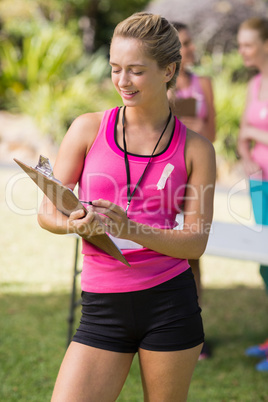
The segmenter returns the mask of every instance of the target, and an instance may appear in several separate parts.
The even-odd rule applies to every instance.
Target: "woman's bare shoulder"
[[[70,127],[65,136],[64,141],[70,144],[75,144],[80,147],[85,149],[85,153],[87,153],[91,147],[98,133],[104,112],[97,112],[93,113],[86,113],[79,116],[73,121]]]
[[[185,149],[185,161],[187,170],[188,178],[192,177],[191,178],[192,181],[194,176],[196,181],[201,181],[203,184],[208,182],[213,183],[215,182],[216,172],[216,157],[215,150],[213,144],[209,140],[193,131],[188,129],[187,133]]]
[[[191,164],[195,161],[206,162],[206,160],[215,160],[215,150],[213,144],[208,139],[201,135],[187,128],[186,142],[185,147],[185,154],[186,160]]]
[[[101,123],[103,112],[99,113],[88,113],[81,115],[74,120],[63,139],[59,149],[54,168],[55,177],[57,177],[63,184],[67,184],[72,189],[80,176],[83,168],[84,160],[92,145],[98,133],[99,127]]]
[[[71,125],[69,130],[71,129],[78,133],[82,135],[86,133],[90,134],[94,136],[94,133],[99,129],[104,112],[96,112],[94,113],[86,113],[79,116],[75,119]]]

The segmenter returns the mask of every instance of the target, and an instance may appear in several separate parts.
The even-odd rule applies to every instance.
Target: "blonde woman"
[[[53,214],[39,213],[40,226],[55,233],[76,233],[84,237],[106,232],[117,242],[131,267],[127,267],[84,240],[83,247],[84,260],[82,274],[82,312],[81,323],[66,353],[55,386],[52,401],[115,401],[119,395],[130,369],[134,355],[138,353],[145,401],[186,401],[191,378],[204,340],[204,335],[194,279],[187,258],[199,258],[205,249],[212,217],[215,174],[215,157],[213,148],[209,141],[189,130],[171,114],[166,91],[175,83],[180,64],[180,46],[176,31],[166,19],[148,13],[136,13],[115,27],[110,50],[110,62],[113,83],[125,105],[102,112],[82,115],[74,121],[63,140],[54,169],[55,177],[72,187],[79,181],[79,194],[82,200],[93,201],[86,216],[80,211],[72,213],[69,219],[54,209]],[[184,230],[174,230],[176,216],[183,203],[186,214]],[[45,198],[41,210],[51,210],[50,202]]]

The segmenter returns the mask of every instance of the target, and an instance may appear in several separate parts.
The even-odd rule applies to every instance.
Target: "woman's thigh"
[[[178,351],[164,352],[157,352],[143,349],[139,349],[139,357],[144,394],[144,401],[147,402],[151,401],[156,402],[186,402],[192,375],[202,348],[202,344],[198,345],[198,346],[188,349]]]
[[[134,355],[133,353],[121,353],[99,349],[78,343],[72,342],[67,351],[61,366],[55,386],[52,398],[52,402],[95,402],[103,401],[107,402],[116,400],[122,388],[128,374]]]

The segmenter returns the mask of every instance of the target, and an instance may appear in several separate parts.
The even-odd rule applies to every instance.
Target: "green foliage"
[[[118,22],[135,12],[144,10],[145,6],[149,3],[149,0],[133,0],[130,2],[123,0],[24,0],[23,2],[20,0],[0,0],[0,15],[1,29],[5,36],[14,38],[18,41],[26,35],[31,35],[35,32],[39,25],[48,23],[66,28],[73,33],[83,36],[86,30],[92,31],[93,45],[90,50],[102,48],[104,46],[108,47],[113,29]],[[83,26],[83,19],[86,26]]]
[[[109,72],[108,62],[101,50],[91,56],[85,56],[81,40],[78,36],[72,34],[62,28],[48,26],[37,34],[23,39],[21,49],[10,41],[3,41],[0,51],[0,55],[2,62],[2,74],[0,81],[2,105],[12,111],[25,113],[33,116],[41,130],[56,140],[60,141],[70,123],[81,113],[97,111],[108,107],[117,100],[114,89],[106,83],[105,79]]]
[[[243,66],[241,56],[236,52],[234,52],[223,56],[221,71],[217,74],[215,74],[213,83],[216,109],[216,125],[217,135],[215,145],[216,151],[224,157],[227,161],[234,162],[237,158],[237,142],[241,118],[244,110],[246,97],[247,88],[248,72]]]
[[[98,48],[104,45],[108,46],[114,29],[115,25],[135,12],[143,11],[150,0],[134,0],[130,1],[120,0],[101,0],[94,3],[98,3],[95,9],[94,14],[91,15],[95,21],[96,30],[95,43],[95,47]]]
[[[121,0],[25,0],[22,4],[21,0],[1,0],[0,5],[1,30],[0,35],[0,61],[1,65],[0,84],[0,108],[5,108],[15,112],[20,112],[32,115],[43,132],[60,141],[67,128],[74,118],[80,114],[108,108],[121,103],[121,100],[107,79],[108,75],[107,48],[115,25],[121,20],[133,13],[144,9],[149,0],[135,0],[128,2]],[[245,103],[246,85],[250,74],[243,66],[240,55],[236,51],[227,55],[204,55],[199,66],[194,69],[199,73],[211,76],[213,80],[216,112],[217,138],[215,145],[217,152],[231,162],[237,159],[236,147],[240,121]],[[80,23],[84,16],[94,32],[94,48],[99,49],[97,53],[88,55],[85,49],[85,28]]]
[[[221,154],[225,159],[234,162],[237,158],[237,141],[241,119],[245,105],[246,91],[246,85],[237,82],[233,84],[225,73],[223,73],[214,78],[214,91],[216,110],[216,133],[217,131],[215,146],[217,153]]]
[[[92,56],[87,59],[88,65],[75,75],[69,76],[66,80],[62,79],[58,79],[53,86],[49,81],[36,86],[29,91],[24,91],[19,98],[18,103],[19,109],[25,113],[33,116],[44,133],[49,134],[55,141],[60,142],[67,129],[73,120],[82,113],[93,112],[106,109],[113,104],[118,104],[116,94],[110,83],[106,84],[107,80],[104,80],[107,74],[108,67],[106,58],[100,53]]]
[[[4,88],[8,88],[17,92],[21,90],[28,89],[38,85],[43,82],[48,81],[53,85],[58,76],[67,77],[68,68],[82,55],[82,45],[80,39],[68,33],[68,31],[58,28],[54,28],[51,26],[47,26],[32,36],[23,38],[21,49],[10,41],[3,41],[0,51],[0,55],[2,63],[2,72],[1,83]]]
[[[247,88],[247,83],[251,73],[243,65],[242,59],[238,52],[234,52],[219,56],[221,57],[208,55],[203,56],[200,65],[194,69],[198,74],[212,76],[213,83],[214,99],[216,114],[216,137],[215,146],[216,152],[224,157],[228,161],[232,163],[237,160],[237,141],[241,118],[244,110]]]
[[[107,56],[107,49],[112,31],[116,23],[136,11],[142,10],[149,0],[135,0],[130,3],[120,0],[111,1],[107,0],[25,0],[22,4],[21,0],[1,0],[0,5],[0,20],[1,24],[0,39],[0,107],[18,113],[24,113],[32,115],[36,121],[41,131],[60,142],[66,130],[75,117],[82,113],[105,109],[117,104],[121,104],[121,100],[107,78],[109,71]],[[96,53],[88,55],[85,46],[85,26],[80,25],[82,16],[86,18],[86,24],[89,23],[94,32]]]

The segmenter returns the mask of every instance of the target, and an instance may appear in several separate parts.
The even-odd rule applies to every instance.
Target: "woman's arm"
[[[102,113],[93,113],[79,116],[72,124],[66,134],[61,144],[53,171],[55,178],[59,180],[66,186],[73,190],[80,177],[84,164],[84,160],[96,137],[99,127],[101,121]],[[77,233],[77,228],[72,224],[73,220],[73,217],[69,218],[57,210],[50,200],[45,195],[43,201],[40,207],[38,215],[38,221],[41,227],[51,232],[58,234]],[[91,215],[86,218],[91,222],[93,220],[93,213]],[[77,219],[77,213],[74,218]],[[82,212],[80,211],[80,217]]]
[[[251,153],[251,144],[252,140],[249,138],[248,134],[250,127],[247,123],[247,110],[250,99],[252,80],[249,84],[249,87],[246,99],[246,102],[243,114],[241,120],[237,146],[238,152],[242,159],[245,171],[246,171],[247,175],[251,175],[260,169],[258,165],[252,160]]]
[[[268,145],[268,132],[264,130],[258,129],[254,127],[249,125],[245,125],[241,134],[241,138],[245,141],[247,140],[249,141],[253,140],[251,141],[259,142],[265,145]]]
[[[208,239],[213,212],[213,202],[216,172],[215,155],[214,149],[211,143],[206,139],[188,130],[185,154],[186,163],[189,176],[187,188],[185,196],[184,211],[185,217],[183,230],[163,229],[154,228],[147,225],[137,223],[128,219],[123,209],[105,200],[99,200],[93,201],[94,209],[100,213],[106,215],[103,220],[107,227],[107,232],[115,236],[131,240],[157,252],[176,258],[191,259],[198,259],[204,252]]]
[[[215,138],[215,116],[214,99],[212,85],[210,78],[206,77],[199,77],[200,83],[204,94],[205,100],[207,107],[207,115],[206,119],[202,119],[198,117],[190,117],[186,116],[179,119],[186,125],[186,126],[197,133],[201,134],[212,142],[214,142]]]
[[[204,122],[201,134],[212,142],[216,141],[215,140],[216,133],[215,122],[215,116],[214,97],[211,79],[207,77],[199,77],[200,81],[200,84],[203,90],[207,107],[208,114],[206,119]]]

